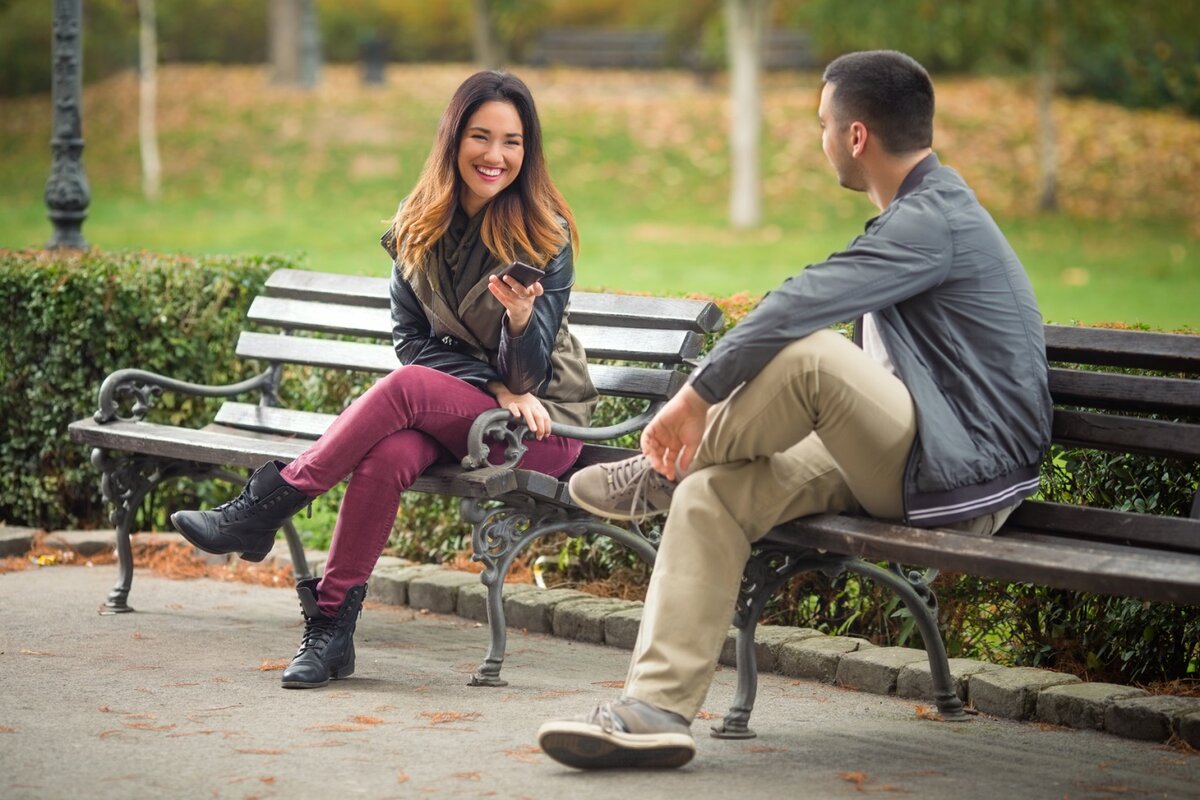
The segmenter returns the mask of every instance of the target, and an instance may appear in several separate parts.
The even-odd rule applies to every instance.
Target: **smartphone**
[[[545,277],[546,273],[545,271],[520,261],[515,261],[498,273],[498,277],[510,276],[523,285],[527,287]]]

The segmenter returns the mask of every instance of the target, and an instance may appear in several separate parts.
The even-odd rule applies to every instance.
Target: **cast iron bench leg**
[[[293,576],[297,584],[312,577],[301,540],[291,520],[284,521],[283,527],[293,568]]]
[[[548,505],[540,505],[528,498],[506,498],[504,502],[519,503],[521,507],[507,505],[485,509],[477,499],[465,499],[462,503],[462,517],[472,523],[472,558],[485,564],[480,580],[488,589],[487,607],[490,641],[485,659],[470,680],[468,685],[497,687],[508,685],[500,676],[506,648],[506,623],[502,595],[504,580],[516,556],[534,539],[555,533],[564,533],[575,536],[593,533],[606,535],[634,551],[648,563],[653,564],[656,550],[649,541],[624,529],[589,518],[571,518],[563,507]]]
[[[754,552],[746,564],[736,605],[733,623],[738,630],[736,646],[736,661],[737,681],[734,702],[720,724],[711,727],[710,736],[723,739],[749,739],[758,735],[747,726],[756,698],[757,684],[757,657],[754,638],[757,623],[768,601],[794,574],[819,568],[825,563],[824,559],[813,560],[799,557],[796,553],[767,549]]]
[[[904,573],[899,565],[890,565],[891,569],[883,569],[860,558],[812,552],[765,549],[753,554],[746,566],[734,621],[738,629],[737,650],[737,685],[733,704],[720,725],[712,728],[712,737],[732,739],[753,738],[756,734],[747,726],[756,696],[757,678],[757,662],[754,644],[754,630],[767,601],[792,575],[810,571],[819,571],[831,577],[846,571],[852,571],[883,583],[896,592],[912,614],[925,642],[931,671],[936,705],[944,721],[965,721],[969,719],[955,691],[944,644],[936,620],[937,600],[920,572]]]
[[[943,639],[937,625],[937,599],[921,573],[914,571],[905,574],[899,565],[891,564],[889,569],[883,569],[874,564],[856,558],[847,560],[846,569],[862,574],[887,585],[895,591],[913,616],[924,641],[930,666],[936,704],[944,721],[966,721],[970,718],[964,712],[962,702],[955,691]]]

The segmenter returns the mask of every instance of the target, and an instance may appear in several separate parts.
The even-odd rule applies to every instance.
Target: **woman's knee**
[[[400,430],[382,439],[366,453],[354,470],[352,478],[389,486],[399,486],[402,490],[411,485],[430,464],[437,460],[440,450],[438,444],[424,434],[414,430]]]

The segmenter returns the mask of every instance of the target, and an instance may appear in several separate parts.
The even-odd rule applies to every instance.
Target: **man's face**
[[[836,172],[840,185],[854,191],[865,191],[867,187],[861,164],[854,157],[852,153],[853,132],[848,121],[841,126],[835,118],[835,85],[827,82],[822,90],[818,111],[818,115],[822,130],[822,146],[824,153]]]

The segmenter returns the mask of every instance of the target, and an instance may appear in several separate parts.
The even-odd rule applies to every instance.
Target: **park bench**
[[[118,582],[107,597],[106,608],[113,613],[126,612],[134,570],[130,536],[135,514],[144,497],[160,483],[182,477],[223,479],[240,485],[246,478],[229,467],[255,468],[268,459],[293,460],[324,432],[335,416],[280,407],[278,387],[285,364],[385,374],[399,366],[390,339],[389,279],[281,269],[268,277],[263,293],[252,301],[235,353],[262,366],[256,377],[228,386],[196,385],[135,369],[114,371],[102,384],[96,415],[69,425],[72,440],[92,447],[92,461],[102,474],[102,495],[112,504],[119,562]],[[648,538],[595,519],[571,503],[564,483],[542,473],[512,468],[523,452],[524,425],[512,426],[509,412],[499,409],[481,415],[471,428],[470,453],[461,465],[434,465],[411,489],[461,498],[464,518],[472,524],[473,558],[482,562],[491,639],[487,655],[471,682],[477,685],[505,685],[499,676],[507,642],[501,587],[514,559],[532,540],[554,533],[607,535],[652,563],[656,551]],[[647,409],[613,426],[593,429],[556,426],[554,432],[593,442],[606,441],[639,430],[685,381],[685,365],[700,352],[704,334],[720,327],[723,315],[713,303],[693,300],[574,292],[570,308],[571,329],[587,349],[592,380],[602,396],[644,399]],[[210,424],[195,430],[145,420],[155,396],[165,391],[224,399],[255,393],[258,401],[224,400]],[[629,449],[585,443],[578,466],[627,457]],[[284,528],[297,581],[310,577],[301,543],[290,521]],[[496,467],[487,463],[488,441],[504,444],[505,463]]]
[[[754,631],[768,599],[794,575],[815,570],[832,577],[848,571],[886,585],[897,593],[913,616],[927,650],[936,703],[943,720],[965,720],[962,700],[955,690],[937,620],[937,600],[929,585],[939,569],[1007,581],[1179,604],[1200,604],[1200,491],[1186,518],[1026,500],[992,538],[941,529],[919,529],[848,515],[822,515],[801,519],[776,528],[755,546],[745,571],[735,616],[738,681],[733,705],[712,734],[720,738],[748,738],[755,735],[747,726],[755,699],[757,676]],[[1200,336],[1048,325],[1044,328],[1054,404],[1053,441],[1062,446],[1200,462]],[[1167,373],[1171,376],[1149,376],[1146,371]],[[1144,374],[1114,372],[1112,367]]]
[[[658,69],[667,66],[668,52],[666,35],[660,31],[641,29],[575,28],[554,28],[541,32],[530,51],[528,61],[533,66],[562,65],[590,68],[627,68]]]

